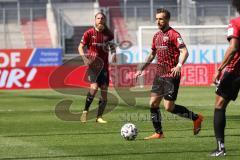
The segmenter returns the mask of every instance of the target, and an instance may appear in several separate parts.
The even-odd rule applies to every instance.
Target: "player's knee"
[[[151,102],[149,104],[151,108],[157,108],[158,106],[157,102],[153,101],[149,101]]]
[[[96,84],[91,84],[90,89],[96,91],[98,90],[98,85]]]
[[[171,112],[173,111],[174,107],[172,104],[166,104],[168,105],[164,104],[164,107],[166,111]]]
[[[229,101],[225,100],[224,98],[219,96],[220,97],[217,97],[215,104],[215,108],[218,109],[222,109],[226,108],[227,105]]]
[[[215,107],[215,109],[226,109],[227,105],[221,104],[216,104]]]
[[[97,92],[98,91],[98,87],[94,87],[96,86],[90,88],[92,89],[90,90],[94,90],[92,91]]]

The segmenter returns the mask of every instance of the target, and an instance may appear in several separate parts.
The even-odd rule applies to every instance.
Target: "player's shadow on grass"
[[[178,154],[195,153],[201,153],[206,156],[208,156],[209,150],[196,150],[190,151],[186,150],[170,151],[166,151],[162,150],[164,151],[159,151],[145,152],[141,152],[125,153],[127,152],[121,153],[109,153],[91,154],[83,154],[69,155],[45,156],[38,156],[20,157],[11,157],[1,158],[5,160],[22,159],[42,159],[59,158],[85,158],[90,157],[94,158],[94,157],[98,158],[100,157],[117,156],[128,156],[149,155],[156,154],[154,155],[161,154],[159,155],[168,154],[175,154],[180,155]],[[227,157],[232,156],[230,157],[240,156],[240,154],[232,154],[228,155],[227,156]],[[238,151],[238,149],[231,149],[227,151],[229,152]],[[77,146],[75,147],[80,147],[78,146]]]
[[[227,115],[227,120],[230,121],[228,120],[233,121],[233,120],[236,121],[240,121],[240,116],[238,115]]]
[[[119,134],[119,131],[114,131],[116,132],[92,132],[76,133],[58,133],[42,134],[30,134],[14,135],[7,135],[2,137],[34,137],[49,136],[63,136],[78,135],[78,136],[85,135],[99,135],[114,134]]]
[[[60,96],[56,95],[38,95],[40,96],[36,95],[19,95],[19,97],[28,98],[33,99],[31,98],[40,99],[45,99],[43,100],[50,99],[57,99],[58,100],[63,98],[63,96],[58,95]]]
[[[112,132],[84,132],[80,133],[82,132],[78,133],[55,133],[39,134],[24,134],[20,135],[22,134],[18,135],[20,134],[16,135],[3,135],[3,137],[34,137],[49,136],[59,136],[63,135],[61,136],[70,135],[96,135],[100,134],[98,135],[113,134],[119,134],[119,131],[114,131]],[[151,130],[142,130],[139,132],[144,133],[150,133],[153,131]],[[187,131],[192,129],[179,129],[177,130],[171,130],[172,131]],[[170,131],[170,130],[166,130],[166,131]]]
[[[57,136],[74,135],[97,135],[114,134],[119,134],[119,131],[113,131],[111,132],[91,132],[69,133],[56,133],[40,134],[26,134],[18,135],[3,135],[3,137],[33,137],[50,136]],[[184,129],[176,129],[166,130],[166,132],[171,132],[190,131],[193,129],[189,129],[188,128]],[[213,137],[215,136],[213,135],[201,135],[201,132],[198,137],[200,138]],[[225,136],[229,137],[233,136],[234,137],[240,137],[240,134],[226,134]],[[143,133],[150,133],[153,131],[151,130],[141,130],[138,132]],[[184,135],[183,136],[175,137],[176,136],[170,138],[187,138]],[[230,129],[239,129],[237,128],[227,128]],[[135,139],[138,140],[142,140],[140,139]]]
[[[240,134],[225,134],[225,137],[240,137]],[[211,137],[215,138],[215,136],[213,135],[200,135],[197,137],[202,138]]]

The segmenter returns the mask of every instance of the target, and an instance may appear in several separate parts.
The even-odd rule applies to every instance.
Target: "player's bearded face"
[[[104,24],[96,24],[96,26],[100,32],[101,31],[104,30],[105,26]]]
[[[159,29],[164,30],[166,29],[164,28],[167,28],[169,24],[169,20],[165,18],[167,17],[166,16],[165,13],[159,13],[157,14],[156,15],[156,22],[158,26]]]
[[[100,31],[104,30],[105,26],[105,18],[102,14],[98,14],[95,19],[95,24],[96,28]]]

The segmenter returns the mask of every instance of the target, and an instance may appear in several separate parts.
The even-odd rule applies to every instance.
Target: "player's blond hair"
[[[106,16],[101,10],[99,13],[98,11],[95,15],[95,19],[97,16],[97,15],[101,14],[106,20]]]

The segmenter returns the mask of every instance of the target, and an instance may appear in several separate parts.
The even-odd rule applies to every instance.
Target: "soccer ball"
[[[121,135],[124,139],[129,140],[135,140],[135,137],[136,139],[138,133],[137,129],[135,125],[131,123],[127,123],[123,125],[121,129]]]

